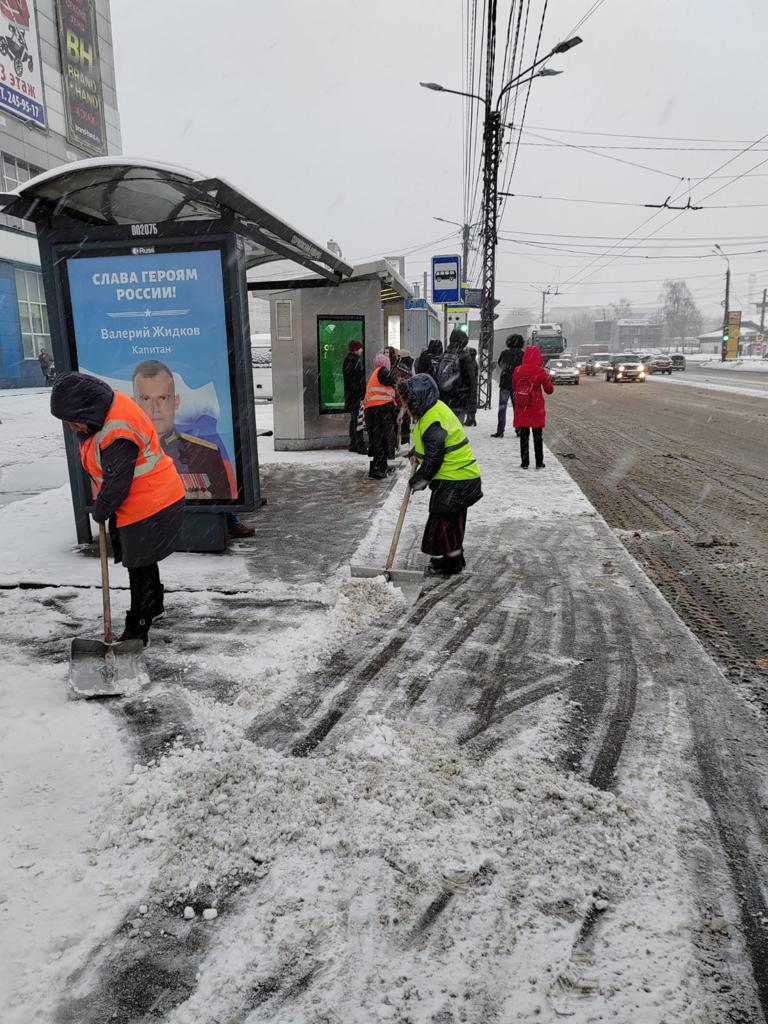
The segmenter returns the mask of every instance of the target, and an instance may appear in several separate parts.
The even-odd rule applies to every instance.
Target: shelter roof
[[[352,268],[331,252],[308,238],[224,179],[207,177],[186,168],[140,159],[118,156],[82,160],[44,172],[2,197],[0,204],[9,215],[38,222],[63,217],[94,227],[233,219],[235,229],[245,240],[247,267],[288,258],[327,279],[338,281],[352,274]]]

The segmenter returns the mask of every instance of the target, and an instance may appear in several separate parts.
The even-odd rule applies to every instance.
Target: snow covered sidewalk
[[[0,1012],[4,1024],[164,1020],[169,1024],[434,1022],[591,1021],[710,1024],[735,1007],[759,1019],[728,879],[692,756],[695,731],[685,681],[705,685],[708,697],[724,685],[716,669],[551,454],[544,472],[518,470],[514,437],[491,441],[492,415],[482,413],[474,434],[486,498],[468,514],[467,554],[471,575],[427,584],[415,604],[382,580],[351,580],[344,560],[330,574],[278,572],[279,487],[270,498],[269,559],[258,558],[259,537],[226,556],[175,556],[166,563],[170,610],[148,652],[152,689],[113,704],[73,703],[65,697],[66,636],[91,632],[98,621],[97,564],[74,549],[67,489],[53,489],[0,510],[0,657],[0,814],[8,826],[0,841]],[[363,480],[363,462],[334,453],[325,468],[340,490],[352,473],[369,505],[366,529],[352,561],[379,564],[406,481],[402,473],[390,490]],[[295,465],[291,478],[310,510],[317,499],[317,538],[348,528],[344,510],[319,501],[314,466]],[[424,565],[418,546],[427,497],[418,495],[409,517],[399,564]]]

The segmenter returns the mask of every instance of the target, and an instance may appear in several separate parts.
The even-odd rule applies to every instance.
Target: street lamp
[[[501,102],[510,89],[531,83],[535,77],[547,77],[559,74],[559,70],[540,67],[551,57],[568,51],[582,42],[581,36],[574,36],[553,47],[548,53],[520,72],[502,87],[494,105],[492,101],[492,83],[488,85],[485,98],[476,94],[447,88],[435,82],[420,82],[421,86],[432,91],[449,93],[482,102],[485,107],[483,147],[483,263],[480,343],[479,347],[478,406],[486,408],[490,407],[491,391],[491,371],[495,298],[495,250],[497,241],[498,181],[501,140]]]
[[[730,263],[728,255],[724,253],[719,244],[715,244],[714,249],[716,253],[726,260],[727,266],[725,282],[725,292],[723,322],[721,344],[721,361],[726,362],[729,328],[729,303],[730,281]]]
[[[462,229],[462,271],[463,279],[466,279],[469,254],[470,234],[473,227],[479,226],[479,221],[471,224],[459,222],[437,216],[432,216],[434,220],[444,223],[455,225]]]

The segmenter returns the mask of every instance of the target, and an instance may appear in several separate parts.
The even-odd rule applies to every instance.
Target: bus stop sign
[[[432,302],[437,303],[457,303],[461,301],[461,260],[459,255],[432,256]]]

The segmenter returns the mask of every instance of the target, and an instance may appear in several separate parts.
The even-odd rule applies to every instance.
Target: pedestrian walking
[[[523,358],[524,340],[520,334],[510,334],[506,340],[506,348],[500,355],[497,364],[499,371],[499,399],[497,429],[491,437],[500,438],[504,436],[506,424],[507,408],[508,402],[512,399],[514,412],[514,401],[512,391],[512,379],[514,370],[522,363]]]
[[[439,339],[433,339],[428,343],[428,347],[421,352],[416,361],[415,366],[415,374],[427,373],[436,380],[440,358],[443,353],[443,342]]]
[[[549,374],[545,368],[540,350],[535,346],[528,346],[525,350],[521,365],[515,369],[512,377],[514,397],[514,427],[519,428],[521,468],[525,469],[529,468],[529,437],[532,430],[535,462],[535,469],[545,469],[543,457],[543,430],[545,426],[546,413],[544,395],[553,393],[553,385]]]
[[[359,419],[361,406],[365,395],[366,383],[363,356],[363,344],[358,340],[350,340],[348,348],[348,353],[344,360],[342,368],[344,389],[345,412],[350,414],[349,431],[349,451],[364,455],[368,454],[363,430],[359,429]]]
[[[389,417],[387,439],[387,457],[391,460],[395,458],[399,445],[399,415],[400,409],[395,393],[395,401],[388,408]],[[383,353],[389,358],[391,373],[396,385],[399,379],[398,368],[401,355],[400,350],[392,346],[388,346],[383,349]]]
[[[451,333],[446,351],[440,358],[436,378],[441,400],[453,410],[463,425],[465,420],[467,403],[471,392],[477,388],[477,364],[473,362],[467,350],[468,338],[464,332],[455,328]]]
[[[410,380],[401,383],[397,389],[414,422],[414,454],[419,466],[408,481],[412,491],[431,489],[429,512],[420,550],[432,557],[428,573],[439,575],[455,575],[465,568],[464,545],[467,509],[482,498],[480,469],[461,423],[455,413],[440,399],[437,385],[429,374],[417,374]]]
[[[51,386],[55,375],[55,368],[51,354],[44,348],[40,352],[38,358],[40,367],[44,380],[45,386]]]
[[[473,347],[469,347],[467,350],[472,360],[474,371],[475,384],[468,394],[467,400],[465,426],[477,426],[476,416],[477,408],[477,383],[478,375],[477,350]]]
[[[387,459],[389,450],[393,407],[394,409],[396,380],[391,372],[389,356],[380,352],[374,359],[374,369],[368,381],[363,402],[366,426],[369,437],[369,453],[371,457],[368,474],[370,479],[385,479],[388,470]]]
[[[164,612],[164,588],[161,584],[158,563],[173,551],[182,525],[185,496],[185,487],[170,455],[164,452],[153,423],[135,401],[96,378],[75,371],[59,377],[54,384],[51,397],[51,413],[79,435],[81,461],[93,484],[94,506],[91,514],[98,523],[108,522],[115,563],[122,562],[128,570],[131,602],[120,640],[141,639],[146,646],[152,621]]]

